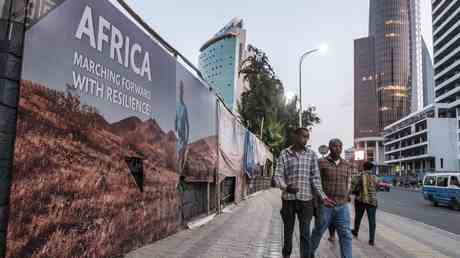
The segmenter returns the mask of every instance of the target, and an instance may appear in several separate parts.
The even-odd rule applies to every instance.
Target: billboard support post
[[[14,148],[17,116],[17,108],[19,96],[19,91],[22,68],[22,58],[24,50],[24,39],[27,21],[29,4],[29,0],[17,1],[5,1],[4,10],[0,10],[0,23],[2,27],[7,28],[4,34],[0,36],[0,120],[4,120],[0,125],[0,147],[1,151],[0,156],[0,257],[6,257],[6,244],[7,226],[9,214],[9,203],[13,163]]]

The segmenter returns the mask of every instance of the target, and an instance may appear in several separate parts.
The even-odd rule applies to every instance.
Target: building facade
[[[378,125],[378,116],[376,115],[378,111],[376,87],[374,77],[375,72],[374,65],[374,42],[373,37],[367,37],[365,38],[357,39],[354,43],[354,125],[354,136],[355,140],[363,138],[378,136],[380,132]]]
[[[460,0],[451,0],[449,1],[441,0],[432,1],[433,27],[434,66],[435,92],[435,102],[447,105],[451,112],[455,112],[458,120],[459,118],[458,126],[456,130],[457,134],[457,153],[459,153],[460,145]],[[460,160],[460,154],[456,157]]]
[[[406,176],[410,175],[419,177],[427,172],[442,171],[458,171],[459,167],[459,163],[457,160],[456,132],[457,122],[454,112],[449,111],[448,105],[444,104],[430,105],[419,111],[415,112],[392,124],[386,127],[384,133],[385,159],[385,163],[391,166],[393,174]]]
[[[356,149],[365,153],[365,159],[374,161],[378,166],[384,166],[383,134],[384,128],[414,111],[423,108],[424,89],[423,84],[423,66],[422,51],[423,43],[421,32],[420,0],[371,0],[369,16],[369,36],[355,41],[355,127],[354,140]]]
[[[421,53],[420,13],[419,0],[391,0],[385,1],[375,0],[371,0],[370,5],[370,28],[369,32],[370,36],[374,38],[375,46],[375,73],[374,78],[377,90],[378,106],[379,127],[382,132],[384,127],[398,120],[421,107],[420,99],[422,76]]]
[[[355,40],[354,45],[354,134],[354,150],[363,154],[363,159],[375,162],[379,164],[383,163],[383,147],[382,143],[383,139],[380,134],[378,111],[377,93],[375,77],[375,50],[374,37],[367,37]]]
[[[423,107],[425,107],[434,103],[434,70],[432,58],[429,51],[427,46],[424,40],[422,40],[422,44],[423,76]]]
[[[425,95],[424,91],[423,62],[423,51],[424,43],[422,35],[421,10],[421,0],[409,0],[408,3],[410,25],[409,29],[410,33],[410,55],[411,60],[410,64],[411,68],[411,89],[410,112],[416,112],[420,110],[425,106],[423,100]]]
[[[235,18],[217,33],[201,47],[200,52],[198,65],[203,77],[218,93],[223,99],[227,107],[234,111],[236,110],[239,99],[242,93],[247,86],[242,78],[239,74],[239,69],[248,54],[246,50],[246,31],[243,26],[243,20]]]

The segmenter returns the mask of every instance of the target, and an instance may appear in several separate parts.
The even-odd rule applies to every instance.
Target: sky
[[[309,1],[301,0],[280,1],[276,0],[241,0],[223,1],[203,0],[197,1],[175,0],[161,1],[127,0],[128,4],[157,32],[196,66],[198,62],[199,48],[215,33],[234,17],[242,17],[247,33],[247,42],[265,51],[270,58],[271,63],[282,82],[288,95],[298,94],[299,85],[299,56],[306,51],[327,43],[328,51],[324,54],[315,54],[305,59],[302,71],[302,99],[304,108],[309,105],[315,106],[322,120],[321,124],[314,127],[310,143],[315,150],[322,144],[327,144],[330,138],[341,138],[345,149],[353,146],[353,101],[354,69],[353,40],[368,35],[368,26],[369,0],[338,1],[334,0]],[[422,33],[429,47],[432,45],[430,7],[431,0],[420,0],[422,7]]]

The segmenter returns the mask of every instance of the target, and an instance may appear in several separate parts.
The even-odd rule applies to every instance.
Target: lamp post
[[[302,127],[302,63],[305,57],[315,52],[326,52],[328,47],[326,46],[328,45],[323,45],[318,48],[307,51],[302,54],[300,58],[299,65],[299,127]]]

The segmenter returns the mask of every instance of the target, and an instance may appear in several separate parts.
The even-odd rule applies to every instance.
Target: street
[[[282,230],[282,223],[279,213],[280,205],[280,190],[272,189],[263,192],[239,204],[230,211],[218,216],[208,224],[192,230],[184,230],[172,236],[141,248],[132,252],[124,257],[129,258],[145,258],[149,257],[162,258],[185,258],[202,257],[206,258],[227,257],[239,258],[244,257],[281,257],[281,252],[283,235]],[[391,214],[384,211],[379,211],[377,225],[376,247],[371,247],[367,244],[368,236],[367,218],[363,220],[363,225],[358,239],[353,240],[353,258],[368,257],[374,258],[387,257],[460,257],[460,250],[458,250],[459,236],[410,219]],[[327,241],[325,233],[316,257],[340,257],[338,244]],[[292,257],[299,257],[298,240],[298,230],[295,231]]]
[[[393,187],[390,192],[379,192],[378,196],[379,202],[379,209],[383,211],[412,219],[456,234],[460,234],[460,212],[452,210],[448,207],[435,207],[428,201],[424,200],[421,192],[404,191]]]

